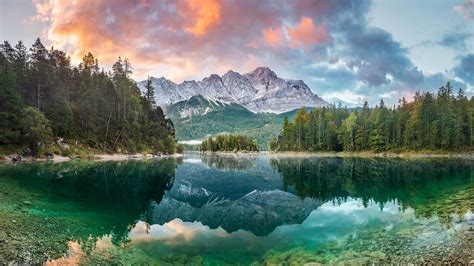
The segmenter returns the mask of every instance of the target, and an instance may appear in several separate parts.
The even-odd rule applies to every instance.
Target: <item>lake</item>
[[[216,265],[221,264],[283,264],[298,265],[308,263],[377,263],[468,262],[474,258],[474,161],[455,159],[424,159],[298,158],[292,158],[263,155],[211,155],[187,154],[182,158],[118,161],[72,161],[60,163],[0,164],[0,262],[31,262],[53,264],[95,264],[99,263]]]

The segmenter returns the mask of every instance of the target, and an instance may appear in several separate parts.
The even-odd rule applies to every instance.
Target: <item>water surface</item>
[[[424,159],[283,158],[260,155],[236,156],[206,156],[191,154],[179,160],[174,159],[110,162],[74,161],[54,164],[50,163],[5,165],[0,166],[0,261],[13,262],[81,263],[200,264],[302,264],[310,262],[326,263],[435,262],[468,262],[474,258],[474,162],[470,160]]]

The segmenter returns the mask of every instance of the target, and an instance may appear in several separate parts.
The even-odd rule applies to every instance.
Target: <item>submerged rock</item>
[[[0,231],[0,243],[4,243],[3,242],[7,241],[7,237],[8,237],[7,233],[4,231]]]

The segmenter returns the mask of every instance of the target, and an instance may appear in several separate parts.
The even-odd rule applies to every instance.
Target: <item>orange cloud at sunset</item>
[[[304,47],[306,48],[312,45],[319,44],[323,43],[327,41],[328,37],[324,24],[316,25],[314,24],[312,19],[308,17],[302,17],[298,25],[294,27],[286,27],[287,31],[290,37],[291,47]]]
[[[264,37],[265,42],[270,46],[274,47],[276,46],[280,46],[284,45],[286,41],[285,38],[283,31],[281,28],[274,29],[272,28],[268,28],[263,31]]]
[[[198,36],[202,36],[208,32],[209,28],[219,23],[221,18],[221,14],[220,5],[218,1],[214,0],[188,0],[187,3],[190,10],[194,13],[195,19],[195,24],[192,26],[188,26],[184,27],[184,31],[190,32]]]
[[[268,28],[263,30],[263,35],[264,41],[266,45],[272,47],[276,47],[280,46],[293,48],[298,49],[309,49],[311,46],[325,43],[328,39],[328,34],[324,25],[324,24],[315,25],[312,19],[308,17],[302,16],[298,24],[294,26],[282,26],[278,28]]]
[[[123,20],[119,21],[111,10],[102,8],[102,1],[72,1],[57,0],[49,2],[51,6],[50,15],[51,26],[47,32],[47,37],[51,41],[53,46],[66,48],[70,53],[74,61],[79,61],[86,52],[91,52],[97,56],[102,62],[111,63],[116,60],[119,55],[124,57],[141,58],[140,54],[134,48],[137,43],[144,41],[140,37],[140,31],[135,30],[141,23],[140,19],[131,15],[125,16]],[[120,37],[122,35],[109,28],[117,27],[130,37],[129,42],[123,42]]]
[[[96,56],[101,64],[110,65],[115,62],[119,56],[129,58],[136,70],[136,76],[145,77],[155,68],[166,69],[161,75],[182,80],[202,71],[203,67],[198,64],[204,60],[211,60],[213,65],[218,62],[212,58],[202,59],[203,49],[210,49],[216,53],[220,50],[210,48],[221,44],[214,41],[226,32],[216,32],[216,27],[221,23],[222,13],[221,1],[213,0],[202,0],[156,1],[142,0],[138,2],[123,0],[108,1],[104,0],[87,1],[49,0],[33,0],[38,14],[33,18],[39,21],[46,21],[50,24],[45,30],[48,45],[67,50],[74,63],[78,63],[86,53],[90,52]],[[233,58],[219,58],[219,65],[231,68],[233,60],[241,59],[241,56]]]

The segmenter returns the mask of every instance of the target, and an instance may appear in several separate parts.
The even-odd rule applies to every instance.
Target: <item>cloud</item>
[[[324,24],[315,25],[311,18],[303,16],[297,24],[293,26],[287,25],[283,25],[277,28],[268,28],[263,30],[263,39],[267,46],[274,47],[288,47],[296,49],[302,49],[307,50],[311,48],[315,45],[319,45],[328,41],[329,37]]]
[[[460,61],[459,61],[458,65],[453,68],[453,71],[457,77],[461,78],[464,81],[474,86],[474,54],[468,54],[466,55],[461,57]]]
[[[376,86],[389,83],[390,81],[386,75],[391,75],[396,79],[408,85],[414,85],[423,81],[424,77],[423,73],[412,63],[408,56],[407,49],[402,47],[400,43],[394,40],[390,34],[382,29],[370,27],[362,28],[357,27],[347,34],[346,42],[349,47],[347,50],[348,65],[356,71],[358,79],[365,81],[369,86]]]
[[[440,45],[452,48],[458,50],[467,50],[467,46],[466,42],[474,36],[470,33],[464,32],[449,32],[451,33],[446,33],[443,37],[439,42]]]
[[[305,81],[309,83],[314,87],[317,88],[322,88],[333,91],[336,90],[348,90],[356,88],[356,82],[355,73],[344,64],[341,61],[337,64],[333,65],[326,63],[321,63],[298,69],[298,73],[304,76],[311,77]]]
[[[324,24],[316,25],[314,24],[312,19],[308,17],[303,16],[300,21],[296,26],[292,27],[288,26],[286,27],[288,34],[290,38],[291,47],[299,47],[308,48],[312,46],[312,45],[321,44],[328,41],[328,34],[326,31]]]
[[[33,20],[44,22],[49,20],[49,14],[53,8],[54,6],[54,1],[50,0],[51,1],[47,1],[33,0],[33,3],[36,9],[37,13],[33,18]]]
[[[359,106],[363,105],[364,102],[369,100],[368,96],[363,94],[359,94],[351,90],[342,90],[344,91],[334,92],[329,92],[322,94],[322,97],[327,101],[331,103],[336,103],[337,105],[340,101],[343,105],[345,105],[349,107]]]
[[[464,3],[455,6],[454,9],[456,11],[462,15],[465,20],[470,20],[474,18],[474,0],[465,0]]]
[[[265,1],[241,0],[187,0],[165,1],[139,0],[135,1],[119,0],[70,1],[66,0],[33,0],[37,11],[36,17],[47,24],[47,44],[67,50],[75,62],[79,62],[85,53],[91,52],[98,57],[101,64],[111,65],[119,56],[128,57],[136,70],[134,78],[141,79],[148,75],[165,76],[177,82],[189,79],[199,79],[212,73],[224,74],[229,69],[245,73],[261,65],[269,66],[281,77],[303,79],[319,95],[343,92],[352,103],[358,94],[370,98],[376,95],[389,95],[396,98],[392,91],[415,90],[425,85],[428,75],[417,68],[410,58],[408,49],[404,47],[388,32],[380,28],[368,26],[366,16],[371,7],[371,0],[307,0],[287,1],[283,0]],[[447,45],[454,40],[448,38],[443,42]],[[353,94],[345,93],[352,90]]]
[[[268,28],[263,30],[264,41],[265,41],[267,45],[273,47],[280,46],[284,46],[286,41],[283,30],[280,28],[272,29],[274,28]]]
[[[67,50],[76,62],[80,60],[84,54],[90,51],[103,63],[111,65],[119,56],[128,57],[132,64],[143,73],[146,68],[152,71],[158,69],[165,71],[153,75],[164,75],[177,79],[190,78],[210,73],[205,71],[216,71],[216,66],[241,70],[250,64],[241,60],[259,54],[255,45],[249,45],[260,39],[262,29],[281,26],[280,18],[284,17],[285,10],[269,2],[237,1],[219,1],[215,0],[197,1],[190,0],[166,1],[150,1],[146,0],[136,1],[118,0],[114,1],[98,0],[92,2],[59,0],[43,1],[37,0],[37,14],[48,21],[47,36],[50,44]]]
[[[194,21],[191,26],[185,26],[184,29],[185,31],[193,33],[197,36],[201,36],[206,34],[210,29],[212,27],[220,23],[221,19],[221,11],[219,2],[216,0],[188,0],[185,6],[184,10],[188,9],[188,11],[181,15],[184,17],[192,17],[195,15]]]

